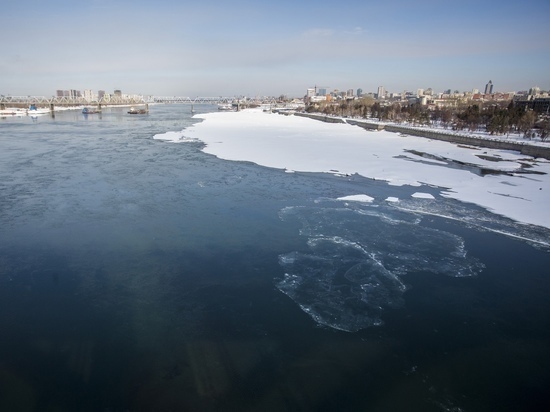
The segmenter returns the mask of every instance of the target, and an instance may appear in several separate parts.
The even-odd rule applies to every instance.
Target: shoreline
[[[525,155],[542,158],[550,160],[550,146],[542,145],[535,142],[524,142],[513,140],[506,140],[496,137],[492,138],[473,134],[467,134],[455,133],[434,129],[421,128],[410,126],[405,126],[392,123],[384,123],[370,122],[366,120],[351,119],[338,117],[332,117],[320,114],[296,112],[295,115],[329,123],[345,123],[361,127],[367,130],[376,131],[386,131],[394,133],[400,133],[458,144],[462,144],[501,150],[513,150]]]

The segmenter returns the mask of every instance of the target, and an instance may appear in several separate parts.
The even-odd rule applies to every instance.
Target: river
[[[550,379],[550,278],[550,252],[536,240],[547,238],[549,230],[520,224],[453,199],[412,197],[413,192],[438,193],[437,188],[397,186],[355,175],[344,177],[326,173],[291,173],[246,162],[223,160],[204,152],[200,140],[176,144],[152,138],[158,134],[182,130],[197,122],[185,105],[155,105],[148,115],[128,115],[124,108],[106,108],[99,116],[68,111],[49,116],[0,119],[0,410],[16,411],[359,411],[419,410],[426,411],[521,411],[550,409],[547,383]],[[355,192],[366,193],[382,201],[362,202],[337,199]],[[214,111],[215,106],[194,107],[199,111]]]

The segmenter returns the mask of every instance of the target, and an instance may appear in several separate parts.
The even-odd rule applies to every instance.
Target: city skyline
[[[307,5],[287,1],[267,2],[237,0],[228,4],[214,0],[199,3],[138,2],[97,0],[79,3],[56,0],[47,3],[32,0],[22,3],[12,2],[4,6],[0,21],[6,32],[15,33],[3,46],[3,57],[0,61],[0,95],[51,95],[58,89],[124,90],[145,95],[274,95],[303,96],[306,87],[347,90],[360,88],[367,92],[376,92],[381,85],[387,90],[397,92],[431,87],[435,91],[484,89],[490,78],[496,92],[520,91],[536,86],[543,90],[550,90],[550,29],[546,21],[550,11],[550,3],[539,0],[529,0],[520,4],[509,1],[485,4],[468,0],[458,3],[424,0],[414,3],[399,1],[388,3],[352,0],[339,5],[323,0]]]
[[[470,90],[438,90],[419,88],[415,90],[404,90],[400,91],[386,90],[384,86],[378,86],[376,90],[372,91],[365,91],[361,88],[352,88],[345,90],[341,90],[338,88],[319,87],[316,85],[311,88],[307,88],[304,94],[298,96],[276,95],[263,95],[263,97],[305,98],[315,96],[336,95],[350,97],[365,97],[367,96],[379,98],[393,97],[399,95],[403,96],[408,95],[415,95],[420,96],[425,95],[434,96],[467,97],[489,95],[500,95],[504,96],[513,95],[548,95],[550,90],[542,90],[537,86],[522,89],[503,92],[495,92],[493,89],[494,85],[491,79],[489,80],[483,92],[475,87]],[[64,90],[58,89],[50,97],[68,97],[72,98],[81,97],[88,98],[88,100],[93,100],[104,95],[111,95],[141,97],[154,96],[130,92],[131,93],[122,92],[119,88],[111,92],[103,89],[97,90],[85,89],[81,90],[75,89]],[[262,96],[248,96],[241,94],[236,94],[232,96],[209,96],[203,95],[194,97],[246,97],[253,98]],[[28,97],[40,97],[36,95],[28,95]],[[174,97],[174,95],[166,95]]]

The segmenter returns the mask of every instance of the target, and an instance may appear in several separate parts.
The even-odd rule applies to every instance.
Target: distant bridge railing
[[[51,106],[52,104],[55,106],[70,106],[103,105],[133,105],[146,104],[146,101],[143,96],[105,96],[100,99],[89,100],[82,97],[63,97],[27,96],[0,96],[0,105],[7,107],[27,107],[32,104],[39,106]]]
[[[40,96],[6,96],[0,95],[0,104],[4,107],[27,107],[32,104],[39,106],[70,106],[103,105],[134,105],[160,103],[187,104],[195,105],[204,104],[277,104],[277,99],[273,97],[195,97],[163,96],[115,96],[107,95],[99,99],[90,100],[83,97],[69,97],[65,96],[61,97],[55,96],[50,97]]]
[[[146,103],[163,103],[186,104],[198,105],[199,104],[230,104],[234,103],[247,104],[274,104],[278,101],[273,97],[256,97],[252,98],[246,97],[195,97],[163,96],[148,96],[146,99]]]

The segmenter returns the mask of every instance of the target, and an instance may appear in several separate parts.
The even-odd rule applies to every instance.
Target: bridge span
[[[58,97],[54,96],[50,97],[40,96],[8,96],[0,95],[0,108],[3,109],[10,107],[20,107],[27,108],[32,104],[38,107],[48,107],[57,106],[61,107],[76,106],[95,106],[100,105],[104,106],[129,105],[158,104],[162,103],[167,104],[188,104],[192,105],[211,104],[239,104],[243,105],[276,104],[277,100],[273,97],[256,97],[252,98],[248,97],[191,97],[169,96],[113,96],[107,95],[99,99],[93,100],[89,100],[82,97]]]
[[[147,103],[163,103],[186,104],[196,105],[203,104],[233,104],[231,103],[240,104],[277,104],[277,99],[273,97],[221,97],[190,97],[168,96],[149,96],[145,99]]]
[[[38,107],[47,107],[56,106],[60,107],[98,105],[137,105],[146,103],[142,96],[123,97],[119,96],[107,96],[100,99],[93,100],[89,100],[82,97],[63,97],[29,96],[8,96],[0,95],[0,105],[2,108],[13,107],[23,107],[28,108],[32,103]]]

